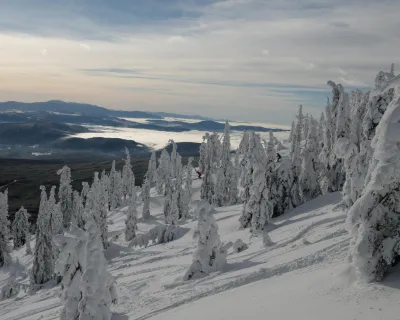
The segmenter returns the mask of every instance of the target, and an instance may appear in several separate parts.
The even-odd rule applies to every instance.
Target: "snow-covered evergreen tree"
[[[150,209],[150,190],[151,190],[150,186],[151,180],[146,178],[141,191],[141,195],[143,202],[143,208],[142,215],[143,219],[145,219],[149,218],[151,214]]]
[[[206,140],[204,135],[203,137],[203,141],[200,146],[199,151],[199,163],[198,161],[199,170],[200,172],[204,172],[206,164],[207,149],[207,145]]]
[[[166,195],[165,197],[163,211],[166,225],[167,224],[175,224],[175,220],[176,222],[178,218],[178,214],[175,210],[176,216],[174,214],[172,206],[174,192],[174,188],[173,187],[172,182],[169,182],[165,184],[165,189]]]
[[[310,117],[307,113],[305,117],[304,116],[303,129],[302,136],[303,140],[307,139],[309,130],[311,123],[310,124],[311,120]]]
[[[14,219],[11,226],[12,236],[14,243],[14,249],[17,249],[21,247],[25,244],[28,239],[27,240],[27,235],[29,235],[29,218],[30,216],[25,208],[22,206],[15,214]]]
[[[109,176],[109,197],[110,209],[113,210],[117,208],[120,205],[121,201],[121,192],[120,194],[121,188],[121,180],[120,182],[121,177],[118,171],[116,170],[115,161],[112,162],[112,167]]]
[[[26,254],[32,254],[31,241],[31,234],[29,229],[27,230],[26,239]]]
[[[394,89],[395,97],[389,105],[376,130],[376,134],[371,145],[373,152],[373,161],[375,165],[369,167],[370,178],[361,197],[352,206],[348,214],[348,226],[353,239],[351,243],[351,257],[359,275],[367,280],[381,280],[390,266],[398,261],[400,254],[400,166],[399,158],[400,154],[399,148],[400,140],[400,86]]]
[[[61,286],[63,290],[62,299],[63,297],[64,306],[60,315],[60,320],[79,319],[79,313],[78,306],[82,296],[82,292],[80,286],[85,264],[85,247],[88,237],[86,233],[72,222],[68,231],[63,235],[57,235],[54,240],[60,251],[59,256],[55,264],[55,273],[62,277]]]
[[[107,263],[104,254],[103,243],[102,245],[101,234],[96,225],[93,221],[89,221],[86,227],[88,235],[88,239],[85,246],[84,271],[81,280],[80,287],[82,294],[81,299],[78,304],[79,320],[91,320],[95,319],[110,320],[112,315],[110,309],[111,304],[117,302],[117,297],[116,293],[115,280],[107,270]]]
[[[213,199],[214,205],[219,206],[234,204],[237,202],[237,195],[235,192],[231,192],[231,189],[237,190],[235,178],[235,169],[230,159],[231,144],[230,143],[230,126],[227,120],[225,126],[222,146],[221,153],[220,165],[217,172],[217,176],[215,189],[215,193]]]
[[[63,218],[59,203],[57,203],[55,197],[55,193],[56,187],[52,186],[48,200],[47,205],[48,214],[49,214],[52,233],[53,235],[60,234],[63,232]]]
[[[45,283],[52,279],[54,275],[54,256],[52,236],[53,234],[50,219],[48,200],[45,187],[41,185],[41,197],[38,216],[36,226],[36,239],[33,263],[31,275],[32,276],[31,281],[33,291],[37,285],[40,285]]]
[[[85,206],[86,204],[86,198],[88,193],[90,189],[90,186],[88,182],[84,181],[83,183],[82,181],[82,188],[80,196],[81,196],[83,205]]]
[[[103,180],[104,181],[100,180],[99,183],[99,202],[100,214],[98,222],[97,220],[99,230],[101,234],[101,238],[103,243],[104,249],[107,249],[109,245],[108,238],[108,223],[107,219],[108,215],[108,207],[107,198],[108,192],[107,187],[107,181]],[[132,193],[132,189],[128,192]]]
[[[182,201],[182,205],[181,203],[182,209],[182,218],[185,219],[189,217],[190,204],[192,199],[192,176],[193,168],[192,164],[193,158],[189,157],[187,164],[184,168],[183,171],[183,182]]]
[[[301,146],[303,134],[304,122],[304,117],[302,111],[302,107],[300,104],[299,111],[297,117],[296,129],[293,135],[291,149],[292,173],[291,188],[290,192],[291,196],[292,207],[296,207],[303,203],[301,198],[299,182],[301,171]]]
[[[11,262],[11,256],[10,258],[11,249],[9,244],[10,234],[8,216],[8,190],[3,191],[5,192],[0,192],[0,267],[7,265]]]
[[[78,227],[83,230],[86,222],[84,215],[84,208],[81,197],[77,191],[73,191],[73,206],[71,222]]]
[[[68,166],[64,166],[56,172],[60,177],[60,183],[58,195],[61,213],[63,218],[63,227],[66,228],[68,227],[71,220],[72,210],[72,196],[71,175],[71,171]]]
[[[171,161],[170,156],[167,151],[163,149],[160,156],[159,161],[159,165],[156,172],[157,180],[156,185],[157,193],[160,194],[166,195],[165,189],[163,189],[164,185],[167,181],[167,180],[171,178]]]
[[[173,225],[177,224],[180,217],[181,212],[180,195],[180,187],[176,181],[175,182],[175,187],[173,188],[171,200],[170,212],[166,217],[166,223]]]
[[[129,200],[129,205],[127,213],[127,217],[125,223],[126,226],[125,231],[125,240],[127,241],[131,241],[136,236],[137,224],[137,215],[136,192],[136,188],[134,188],[132,193],[132,197]]]
[[[177,174],[176,172],[177,160],[177,154],[178,156],[177,150],[177,146],[174,140],[170,139],[172,140],[169,140],[169,143],[172,144],[172,149],[170,157],[171,161],[170,162],[171,170],[170,168],[171,176],[173,179],[176,178]]]
[[[132,196],[132,192],[133,188],[135,185],[135,177],[132,170],[131,161],[129,150],[125,148],[126,157],[124,158],[125,162],[122,171],[122,194],[124,199],[130,198]]]
[[[313,199],[321,194],[318,179],[318,163],[317,146],[316,127],[315,125],[311,125],[308,132],[308,136],[306,140],[305,146],[302,152],[301,161],[302,159],[299,181],[300,192],[303,202],[306,202]]]
[[[222,269],[226,265],[227,254],[226,250],[222,247],[218,232],[218,226],[213,216],[214,209],[206,201],[202,201],[199,205],[198,210],[198,225],[196,233],[198,240],[198,245],[193,257],[193,262],[185,274],[182,280],[189,280],[201,277]]]
[[[148,168],[146,175],[146,179],[147,177],[150,181],[152,186],[156,183],[157,179],[156,173],[157,169],[157,166],[156,153],[154,150],[151,155],[151,157],[149,161]]]
[[[260,212],[260,205],[264,207],[265,198],[262,200],[262,194],[265,187],[265,172],[266,156],[264,148],[261,143],[260,136],[252,132],[249,139],[249,148],[248,152],[249,156],[245,158],[247,171],[242,186],[245,196],[242,193],[242,198],[245,203],[239,221],[242,228],[246,228],[251,226],[252,217],[254,213]],[[262,204],[259,203],[262,201]]]

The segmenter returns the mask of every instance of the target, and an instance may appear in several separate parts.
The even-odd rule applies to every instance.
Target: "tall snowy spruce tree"
[[[30,216],[25,208],[22,206],[15,214],[14,219],[11,225],[11,231],[14,244],[14,249],[17,249],[23,246],[29,238],[29,226],[30,228],[29,222],[29,218]]]
[[[48,200],[45,187],[41,185],[41,197],[38,216],[36,224],[36,240],[32,270],[31,275],[31,290],[36,290],[37,286],[45,283],[54,278],[54,253],[52,236],[53,234],[51,226],[50,219]]]
[[[56,202],[55,195],[56,186],[52,186],[48,200],[47,205],[47,211],[49,215],[50,222],[52,233],[53,235],[60,234],[63,232],[63,218],[60,206],[60,204]]]
[[[214,146],[214,142],[212,140],[212,136],[207,133],[204,137],[206,145],[203,151],[204,153],[204,157],[203,179],[200,192],[200,197],[210,203],[212,203],[215,191],[214,180],[213,175],[214,161],[213,163],[214,156],[217,152],[213,151]]]
[[[291,149],[292,173],[291,187],[290,194],[293,209],[303,203],[300,194],[300,185],[299,185],[301,170],[301,144],[303,139],[304,125],[304,118],[302,110],[302,105],[299,106],[299,111],[297,116],[296,129],[293,135]]]
[[[304,148],[302,152],[302,157],[301,170],[299,180],[300,193],[302,198],[302,202],[306,202],[315,198],[321,194],[319,185],[318,180],[318,164],[317,145],[316,128],[315,123],[310,125]]]
[[[230,205],[237,203],[237,194],[230,189],[237,190],[237,186],[233,185],[237,182],[234,179],[235,171],[234,167],[230,159],[231,146],[230,139],[230,126],[227,120],[225,126],[223,139],[221,153],[221,157],[219,163],[219,167],[217,173],[215,192],[213,199],[213,204],[217,206]]]
[[[157,172],[157,167],[156,152],[154,151],[152,151],[151,157],[149,161],[148,168],[146,176],[150,181],[152,186],[156,183],[157,179],[156,170]]]
[[[143,206],[142,215],[143,219],[146,219],[150,217],[151,216],[150,207],[150,190],[151,190],[150,186],[151,180],[146,178],[142,187],[141,194],[141,196],[143,200]]]
[[[372,142],[373,156],[372,160],[375,165],[370,165],[368,174],[370,178],[361,196],[350,209],[348,215],[348,224],[352,237],[350,254],[359,276],[369,281],[381,281],[389,267],[399,261],[400,253],[400,164],[399,160],[400,154],[400,87],[398,86],[394,89],[395,97],[389,105],[376,130],[376,134]]]
[[[108,192],[109,196],[110,209],[113,210],[120,206],[121,205],[122,195],[122,188],[123,184],[121,180],[121,174],[120,172],[116,170],[115,161],[112,162],[112,167],[109,176],[109,188]]]
[[[266,186],[265,177],[266,179],[266,154],[259,135],[251,132],[249,142],[249,149],[248,149],[250,156],[245,160],[247,161],[246,166],[247,172],[245,178],[246,185],[243,187],[248,189],[248,199],[244,198],[244,204],[241,215],[239,219],[240,225],[243,229],[252,226],[251,223],[253,215],[260,212],[260,205],[265,209],[266,200],[263,196],[263,193]]]
[[[176,172],[177,162],[177,154],[178,156],[177,150],[177,146],[174,140],[170,139],[169,142],[172,146],[172,149],[170,157],[170,166],[171,166],[170,170],[170,174],[173,179],[176,178],[177,174]]]
[[[60,320],[79,319],[79,313],[78,306],[82,296],[82,292],[80,287],[85,265],[85,247],[88,237],[86,233],[72,222],[69,229],[65,234],[55,236],[54,240],[60,251],[59,256],[55,264],[55,273],[62,277],[61,287],[63,290],[62,298],[64,305],[60,315]]]
[[[198,207],[198,226],[196,231],[196,235],[198,238],[197,248],[194,254],[192,263],[183,277],[183,280],[190,280],[202,277],[214,272],[222,269],[226,265],[227,255],[226,250],[222,247],[218,232],[218,226],[213,216],[214,210],[208,202],[202,201]]]
[[[10,257],[11,249],[9,243],[10,233],[9,229],[8,212],[8,190],[0,193],[0,267],[7,265],[11,262],[11,255]]]
[[[65,166],[56,172],[60,177],[60,183],[58,195],[60,206],[61,213],[63,218],[63,227],[66,228],[68,227],[71,220],[72,210],[72,197],[71,174],[71,169],[67,166]]]
[[[182,214],[184,219],[189,217],[190,205],[192,198],[193,191],[192,188],[192,176],[193,168],[192,164],[193,158],[189,157],[187,164],[184,168],[183,171],[183,184],[182,205]]]
[[[126,152],[125,161],[122,171],[122,193],[123,197],[125,200],[131,197],[133,188],[135,185],[135,177],[132,170],[131,160],[129,151],[126,147],[125,150],[125,154]]]
[[[159,160],[159,164],[157,169],[156,174],[157,179],[156,184],[157,193],[165,196],[166,194],[164,187],[164,185],[171,176],[171,161],[170,156],[167,151],[163,149],[160,156]]]
[[[76,191],[74,191],[73,194],[72,216],[71,221],[74,224],[79,228],[83,230],[86,222],[84,214],[84,208],[80,194]]]
[[[82,320],[97,319],[110,320],[112,315],[110,309],[111,304],[117,302],[117,297],[115,284],[115,280],[107,270],[107,263],[104,255],[104,251],[101,239],[101,234],[94,222],[89,221],[88,225],[86,226],[88,237],[85,247],[84,272],[82,276],[80,287],[82,292],[82,297],[78,305],[79,319]]]
[[[134,188],[132,193],[132,197],[129,200],[129,205],[127,213],[127,217],[125,223],[126,226],[125,231],[125,240],[127,241],[131,241],[136,236],[137,224],[137,205],[136,200],[137,202],[136,195],[136,188]]]

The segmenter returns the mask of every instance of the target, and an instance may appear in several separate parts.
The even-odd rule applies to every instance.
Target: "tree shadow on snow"
[[[400,290],[400,262],[397,266],[390,268],[390,269],[387,275],[384,279],[384,280],[379,283],[379,284],[392,288]]]
[[[129,247],[124,247],[115,243],[113,243],[111,242],[109,247],[104,251],[104,255],[106,259],[108,261],[121,256],[121,252],[130,253],[132,253],[132,249],[128,248]]]

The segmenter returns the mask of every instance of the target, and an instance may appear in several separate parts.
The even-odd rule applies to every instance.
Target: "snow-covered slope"
[[[110,233],[113,243],[106,253],[110,271],[117,281],[120,302],[114,308],[113,319],[175,319],[211,319],[215,320],[230,319],[305,319],[309,320],[332,319],[400,319],[400,269],[395,270],[380,284],[359,284],[346,259],[349,242],[349,236],[344,228],[345,215],[338,205],[341,200],[339,192],[319,197],[272,221],[270,235],[275,244],[268,248],[263,247],[261,238],[250,238],[249,230],[238,230],[241,205],[219,208],[215,216],[222,242],[233,242],[240,238],[249,245],[249,249],[235,254],[232,247],[228,250],[228,263],[224,270],[194,281],[180,281],[191,262],[196,243],[193,234],[197,222],[190,221],[182,226],[182,237],[166,244],[152,245],[146,248],[130,248],[123,235],[126,207],[109,214]],[[21,290],[17,297],[0,302],[0,320],[32,319],[57,319],[61,308],[57,287],[50,287],[31,295]],[[28,273],[32,258],[25,254],[25,247],[14,253],[12,266],[0,270],[0,288],[4,285],[12,270],[18,270],[17,280],[25,284],[29,284]],[[163,223],[162,210],[163,198],[153,195],[151,205],[152,218],[146,223],[139,218],[139,234]],[[194,207],[199,198],[200,183],[198,179],[194,183]]]

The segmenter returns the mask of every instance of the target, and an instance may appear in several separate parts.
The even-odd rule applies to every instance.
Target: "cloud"
[[[60,95],[71,100],[79,98],[113,107],[172,111],[193,110],[212,116],[223,117],[227,114],[248,120],[263,118],[267,121],[290,123],[298,103],[302,103],[317,114],[324,108],[326,95],[329,91],[325,84],[327,80],[341,82],[348,88],[370,86],[378,70],[388,70],[391,62],[399,63],[400,40],[398,15],[400,4],[397,0],[322,0],[168,0],[131,1],[127,0],[87,0],[65,1],[41,0],[7,0],[0,11],[0,66],[5,67],[0,79],[7,79],[7,92],[30,91],[33,99],[39,91],[52,97]],[[60,74],[57,80],[50,78],[50,74]],[[80,90],[83,85],[87,89],[83,95]],[[0,94],[0,99],[7,99],[7,94]]]

